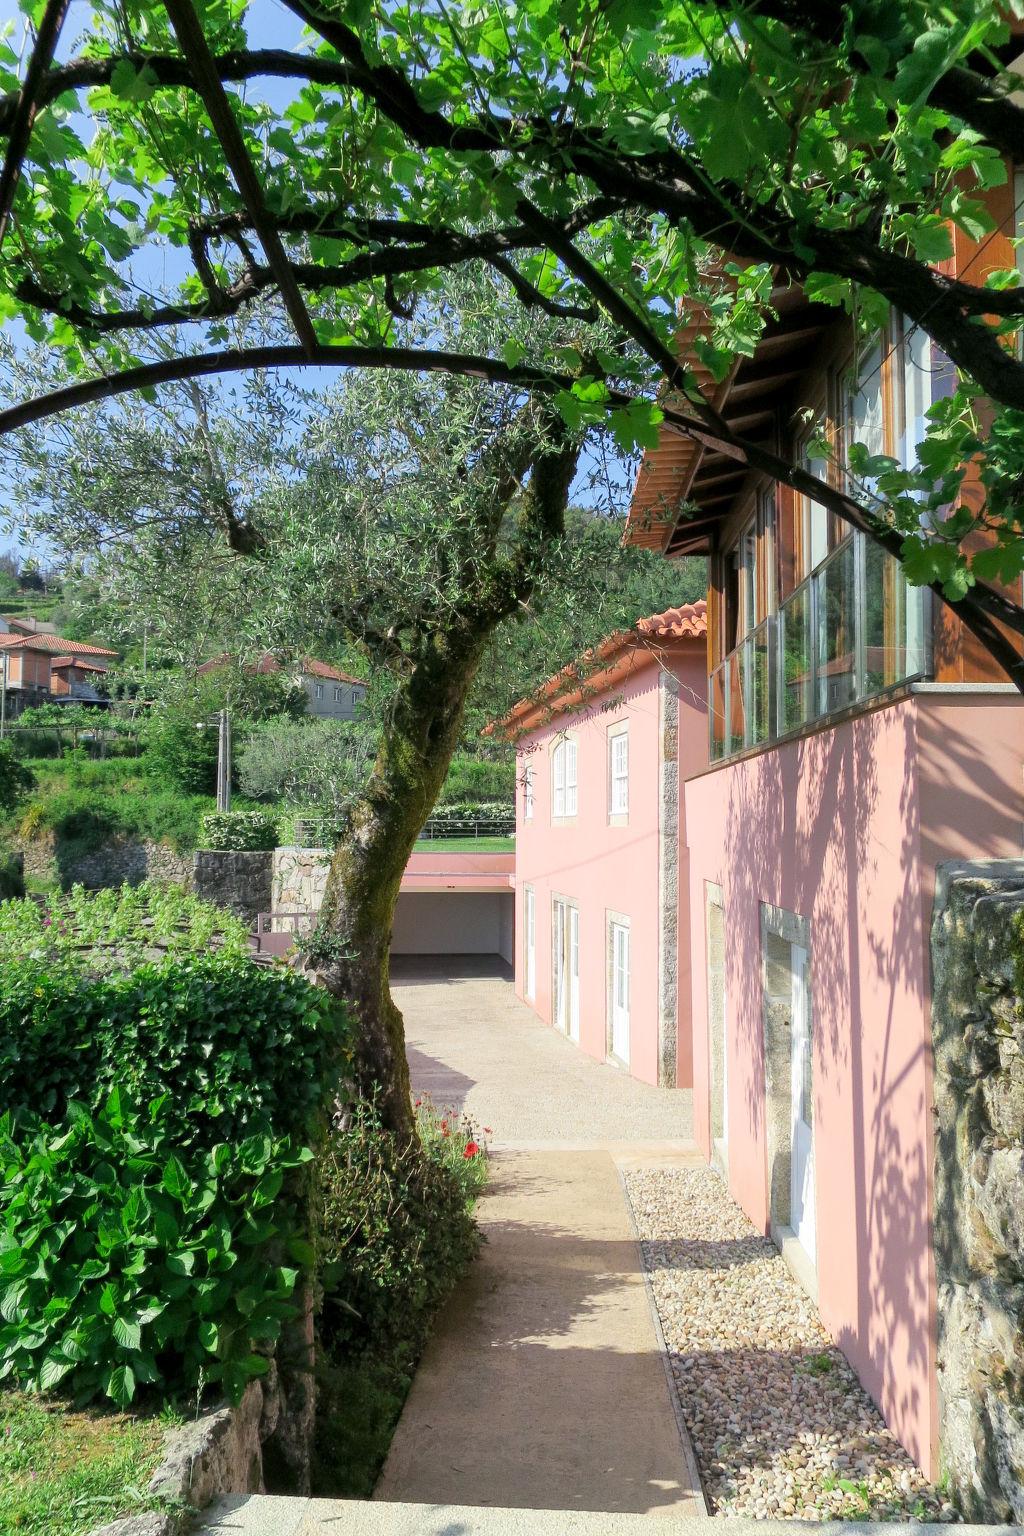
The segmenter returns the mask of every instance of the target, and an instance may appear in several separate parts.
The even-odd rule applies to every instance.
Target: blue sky
[[[302,28],[296,17],[276,0],[256,0],[251,8],[250,37],[253,46],[293,47],[298,43]],[[90,22],[89,0],[72,0],[56,57],[64,60],[76,55]],[[161,287],[167,280],[169,263],[165,251],[153,249],[140,260],[135,276],[146,286]],[[284,80],[261,80],[248,85],[248,92],[278,107],[282,106],[296,93],[296,83]],[[623,461],[609,458],[606,466],[608,482],[613,486],[615,503],[623,510],[628,501],[631,473]],[[19,49],[24,35],[24,22],[15,0],[0,0],[0,24],[6,28],[13,22],[12,46]],[[32,553],[46,564],[48,551],[39,539],[25,544],[0,532],[0,551]],[[337,382],[333,370],[296,370],[295,374],[307,388]],[[585,484],[601,467],[596,456],[587,457],[577,481],[577,500],[591,500]],[[88,118],[76,121],[77,130],[84,136],[89,130]],[[4,514],[6,497],[0,486],[0,520]],[[180,259],[176,251],[171,258],[176,262]]]

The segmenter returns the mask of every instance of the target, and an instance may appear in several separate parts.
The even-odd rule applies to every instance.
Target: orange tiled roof
[[[0,634],[0,645],[10,649],[27,649],[40,651],[59,656],[70,655],[98,656],[116,658],[118,653],[114,650],[67,639],[58,635],[34,633],[30,635],[14,634]]]
[[[707,630],[707,603],[702,599],[695,603],[678,606],[639,620],[628,630],[614,633],[585,654],[578,663],[571,663],[543,683],[528,697],[517,702],[503,718],[489,722],[483,734],[521,734],[545,718],[547,712],[574,707],[588,694],[598,691],[622,663],[668,644],[690,639],[704,640]]]
[[[359,686],[365,686],[365,681],[328,664],[312,658],[304,657],[298,663],[300,670],[305,674]],[[269,652],[264,652],[257,661],[245,669],[261,675],[275,674],[283,669],[282,663]],[[199,665],[197,669],[198,674],[206,674],[230,663],[234,658],[228,653],[222,653]]]
[[[670,608],[660,614],[639,620],[634,626],[637,633],[646,638],[666,639],[699,638],[707,634],[707,604],[704,598],[696,602]]]
[[[82,670],[100,673],[105,673],[106,668],[81,656],[75,655],[61,655],[53,658],[51,662],[51,669],[65,669],[72,667]]]

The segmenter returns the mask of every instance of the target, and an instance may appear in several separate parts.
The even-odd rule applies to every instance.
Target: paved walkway
[[[416,1091],[429,1092],[437,1105],[465,1109],[477,1124],[493,1128],[492,1146],[627,1144],[668,1141],[688,1146],[692,1135],[691,1094],[687,1091],[651,1088],[611,1065],[595,1062],[518,1000],[506,975],[499,974],[491,957],[465,957],[461,964],[447,957],[396,960],[392,977],[393,993],[404,1014],[410,1066]]]
[[[626,1160],[688,1162],[697,1156],[688,1140],[690,1095],[645,1087],[610,1067],[589,1060],[516,1001],[507,979],[473,976],[446,981],[422,972],[395,981],[396,997],[405,1014],[414,1087],[431,1092],[439,1104],[457,1104],[494,1129],[491,1180],[478,1212],[485,1236],[484,1252],[441,1316],[417,1374],[374,1497],[384,1502],[680,1515],[704,1514],[692,1453],[678,1426],[619,1167]]]

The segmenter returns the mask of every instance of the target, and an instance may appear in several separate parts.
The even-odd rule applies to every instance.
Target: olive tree
[[[7,439],[19,516],[50,527],[68,549],[99,542],[127,598],[137,583],[156,608],[163,601],[170,627],[198,590],[216,598],[218,635],[231,629],[239,646],[297,655],[354,648],[365,662],[377,747],[365,779],[348,800],[347,825],[333,853],[327,890],[308,958],[328,987],[347,998],[360,1015],[354,1069],[364,1092],[377,1092],[390,1126],[408,1134],[411,1124],[402,1021],[389,990],[388,963],[393,910],[409,855],[440,790],[464,726],[467,703],[501,626],[535,624],[546,603],[582,617],[599,612],[611,629],[637,617],[634,573],[643,557],[608,540],[565,539],[566,513],[588,432],[569,426],[550,400],[452,373],[373,370],[350,375],[338,389],[302,392],[258,379],[251,389],[269,408],[262,415],[214,391],[151,402],[134,396],[62,421],[50,436],[29,430]],[[532,324],[478,269],[454,280],[431,308],[402,322],[405,336],[480,345],[500,334],[507,343]],[[574,320],[551,316],[547,344],[572,345]],[[217,593],[202,585],[202,572],[224,568],[225,579]],[[168,419],[182,440],[180,455],[165,438]]]

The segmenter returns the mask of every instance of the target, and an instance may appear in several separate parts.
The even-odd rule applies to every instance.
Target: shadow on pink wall
[[[705,881],[722,886],[726,908],[728,1025],[730,1041],[730,1185],[743,1206],[764,1230],[768,1221],[760,904],[770,902],[811,919],[819,1301],[822,1317],[906,1446],[928,1471],[934,1471],[934,1288],[931,1248],[930,1000],[927,943],[935,859],[966,854],[1001,857],[1016,851],[1019,823],[1015,814],[1019,727],[993,703],[960,732],[932,717],[925,701],[914,698],[716,771],[686,785],[693,903],[695,1110],[699,1136],[708,1150],[706,981],[704,976]]]

